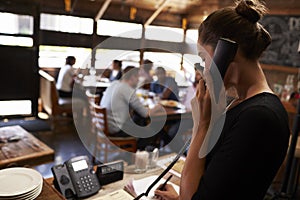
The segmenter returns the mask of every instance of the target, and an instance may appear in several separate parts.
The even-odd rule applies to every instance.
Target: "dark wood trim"
[[[39,40],[40,45],[46,45],[63,46],[76,47],[80,47],[91,48],[93,43],[92,41],[92,37],[93,36],[89,35],[74,33],[70,33],[58,32],[54,31],[40,30],[40,35]]]
[[[275,71],[289,73],[293,74],[297,74],[299,72],[299,68],[292,67],[286,66],[273,65],[267,64],[261,64],[263,70],[270,71]]]

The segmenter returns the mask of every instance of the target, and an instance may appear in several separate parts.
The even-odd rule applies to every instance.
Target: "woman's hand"
[[[207,129],[210,123],[211,115],[211,101],[210,94],[206,86],[206,85],[205,81],[201,78],[197,86],[196,93],[196,99],[198,100],[198,104],[199,108],[200,116],[199,116],[201,120],[199,122],[199,126],[206,127]]]
[[[160,190],[156,189],[154,192],[158,197],[158,199],[163,200],[178,200],[179,198],[179,196],[172,185],[170,184],[166,184],[164,188],[164,190]],[[160,185],[158,188],[159,188],[162,186]]]

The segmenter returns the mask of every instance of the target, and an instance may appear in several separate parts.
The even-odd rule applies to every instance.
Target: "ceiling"
[[[233,0],[1,0],[0,6],[0,10],[10,9],[19,7],[19,10],[26,6],[35,5],[39,7],[40,12],[60,14],[71,15],[95,18],[98,14],[98,18],[122,21],[127,21],[145,24],[167,25],[177,27],[182,27],[184,23],[182,19],[186,19],[187,26],[192,27],[200,23],[204,16],[219,8],[235,4]],[[270,14],[281,14],[300,15],[300,0],[265,0]]]

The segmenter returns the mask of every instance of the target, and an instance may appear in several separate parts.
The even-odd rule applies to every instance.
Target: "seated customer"
[[[121,80],[115,81],[107,88],[101,100],[100,105],[106,108],[109,131],[112,136],[121,137],[126,137],[131,136],[123,129],[127,126],[127,122],[131,122],[131,115],[133,112],[144,119],[157,110],[162,107],[158,106],[151,109],[149,109],[143,106],[136,94],[136,90],[135,89],[138,83],[138,75],[139,69],[132,66],[129,66],[124,69],[123,74]]]
[[[151,71],[153,67],[153,62],[147,59],[143,61],[143,65],[142,65],[140,70],[139,73],[139,86],[140,86],[144,89],[150,90],[150,85],[153,80],[151,73]]]
[[[122,61],[118,60],[113,60],[112,66],[112,70],[110,74],[109,80],[111,81],[118,80],[122,77]]]
[[[159,95],[161,99],[172,100],[179,101],[178,98],[178,93],[179,91],[178,86],[174,78],[166,76],[166,72],[164,68],[162,67],[157,67],[157,68],[155,71],[155,75],[156,75],[158,80],[154,82],[151,83],[150,87],[150,91],[151,91]]]
[[[76,58],[73,56],[68,56],[66,59],[65,66],[62,67],[59,72],[58,79],[56,85],[56,87],[58,91],[60,97],[72,97],[72,93],[74,82],[74,78],[75,78],[77,73],[76,73],[72,67],[75,63],[76,62]]]
[[[191,102],[192,98],[194,98],[195,97],[197,84],[198,84],[200,79],[201,79],[201,72],[200,74],[199,70],[195,69],[195,76],[194,80],[190,86],[186,89],[186,93],[182,101],[182,102],[186,109],[191,110]]]

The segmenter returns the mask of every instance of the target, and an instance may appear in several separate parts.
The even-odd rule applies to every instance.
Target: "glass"
[[[149,153],[149,157],[148,168],[151,169],[156,168],[157,162],[159,156],[159,152],[157,148],[156,148],[151,152],[147,152]]]
[[[135,172],[138,173],[142,173],[146,172],[147,168],[149,153],[146,151],[137,151],[135,155]]]

